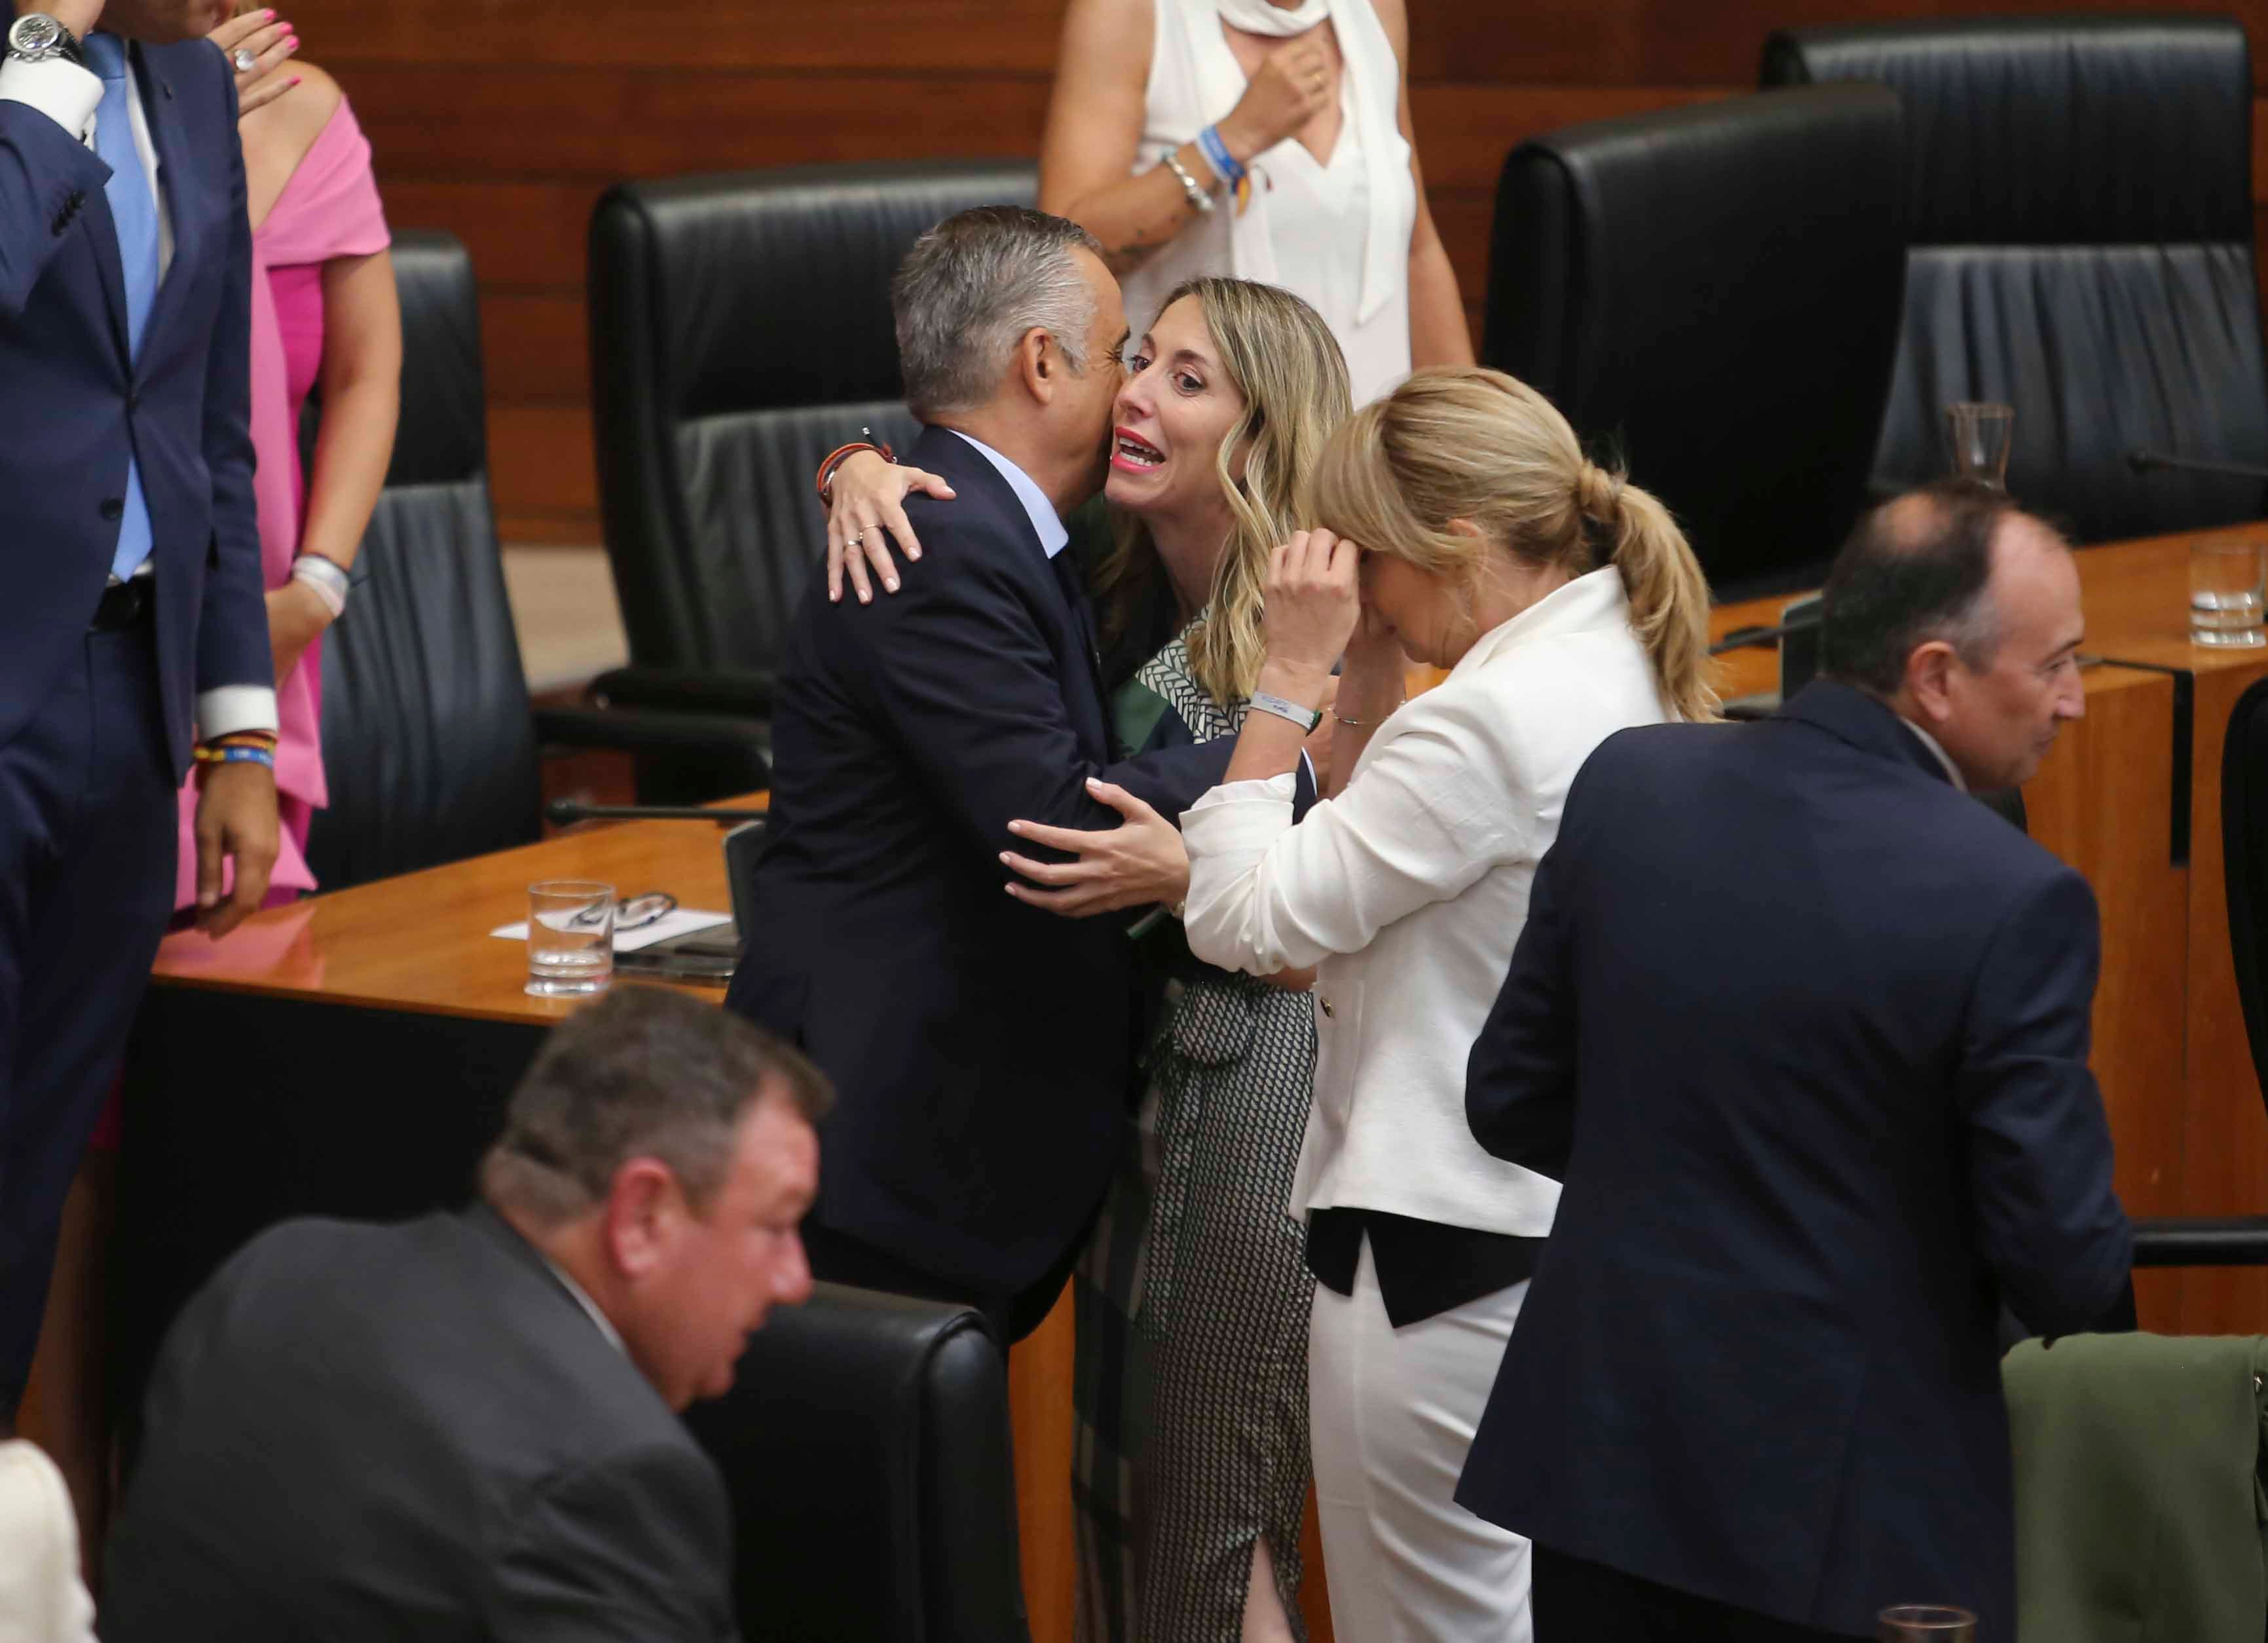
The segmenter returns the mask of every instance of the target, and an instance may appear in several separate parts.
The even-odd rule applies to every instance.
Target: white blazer
[[[1633,630],[1620,573],[1610,567],[1580,577],[1481,637],[1439,686],[1406,704],[1376,729],[1341,794],[1292,826],[1292,777],[1233,783],[1209,792],[1182,819],[1191,872],[1185,924],[1190,948],[1206,962],[1256,974],[1318,965],[1314,998],[1320,1046],[1310,1113],[1289,1207],[1295,1218],[1321,1207],[1367,1208],[1453,1226],[1533,1237],[1549,1234],[1559,1194],[1556,1181],[1487,1154],[1470,1136],[1465,1109],[1466,1060],[1506,976],[1527,912],[1535,866],[1555,839],[1567,789],[1590,752],[1613,731],[1666,718],[1650,664]]]

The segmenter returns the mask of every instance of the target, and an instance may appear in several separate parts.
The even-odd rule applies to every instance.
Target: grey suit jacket
[[[306,1219],[270,1228],[232,1258],[175,1323],[151,1385],[144,1448],[110,1544],[100,1627],[106,1643],[394,1639],[732,1639],[732,1529],[721,1478],[675,1415],[526,1241],[490,1210],[478,1208],[385,1227]]]

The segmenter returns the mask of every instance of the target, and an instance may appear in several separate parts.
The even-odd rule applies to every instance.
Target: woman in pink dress
[[[371,149],[335,80],[303,63],[285,70],[301,84],[241,119],[253,240],[251,430],[258,460],[254,480],[276,682],[279,731],[276,773],[283,829],[270,900],[287,901],[315,887],[304,854],[312,814],[328,798],[320,748],[321,633],[333,619],[391,458],[398,406],[401,337],[385,222],[371,169]],[[183,787],[176,909],[195,904],[194,792]],[[310,474],[302,475],[297,438],[300,413],[311,390],[320,386],[324,416]]]
[[[320,635],[333,620],[390,460],[397,417],[401,342],[387,232],[372,174],[370,147],[335,79],[311,65],[289,63],[298,37],[272,11],[247,11],[219,23],[210,38],[237,63],[252,243],[251,429],[258,461],[254,483],[281,728],[276,758],[282,835],[269,903],[287,902],[315,887],[304,854],[311,815],[327,799],[320,746]],[[66,1213],[24,1423],[66,1473],[81,1520],[83,1552],[92,1573],[109,1487],[109,1425],[102,1398],[104,1260],[114,1190],[119,1103],[114,1094],[81,1168]],[[195,907],[194,792],[183,788],[177,913]],[[296,430],[309,392],[320,386],[324,414],[311,473],[302,474]]]

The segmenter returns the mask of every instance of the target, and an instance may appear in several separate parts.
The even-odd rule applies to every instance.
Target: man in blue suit
[[[0,70],[0,1427],[11,1422],[33,1352],[63,1197],[121,1059],[126,1032],[173,906],[177,844],[174,793],[200,749],[198,922],[221,935],[263,898],[276,851],[273,672],[265,618],[248,429],[249,230],[231,65],[202,35],[220,15],[211,4],[166,0],[55,0],[52,11],[19,11]]]
[[[1826,586],[1822,677],[1764,724],[1630,730],[1602,743],[1572,785],[1503,991],[1469,1061],[1468,1116],[1484,1147],[1565,1181],[1557,1219],[1456,1494],[1476,1514],[1534,1539],[1533,1605],[1538,1643],[1872,1637],[1878,1611],[1895,1603],[1952,1603],[1977,1611],[1985,1639],[2014,1635],[2009,1434],[1998,1372],[2000,1303],[2043,1334],[2087,1329],[2124,1299],[2132,1238],[2115,1196],[2108,1124],[2086,1058],[2099,947],[2095,901],[2083,879],[1962,790],[2015,786],[2033,775],[2062,721],[2081,713],[2080,582],[2065,543],[1996,491],[1954,483],[1887,504],[1845,545]]]

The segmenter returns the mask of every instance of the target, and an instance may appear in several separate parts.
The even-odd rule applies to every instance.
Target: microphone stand
[[[2125,458],[2129,469],[2139,475],[2161,470],[2190,472],[2220,477],[2242,478],[2268,483],[2268,466],[2216,460],[2205,460],[2167,455],[2143,447],[2130,451]]]
[[[722,826],[767,819],[767,812],[744,808],[716,808],[702,807],[661,807],[591,805],[567,799],[551,800],[544,808],[547,821],[562,827],[585,821],[600,820],[643,821],[649,820],[697,821]]]

